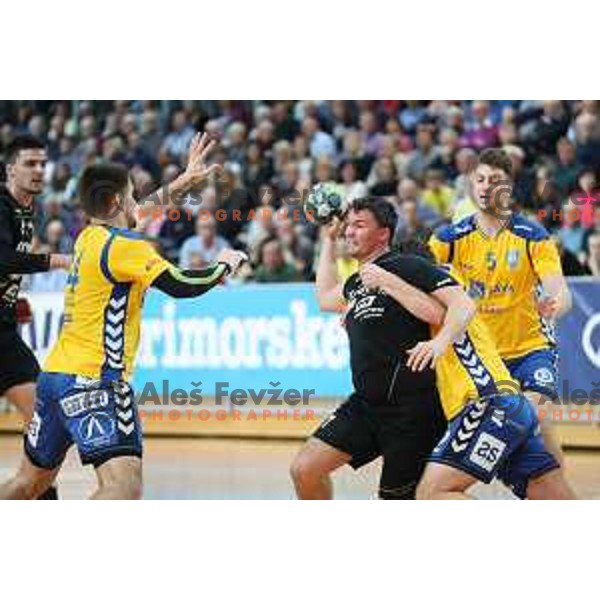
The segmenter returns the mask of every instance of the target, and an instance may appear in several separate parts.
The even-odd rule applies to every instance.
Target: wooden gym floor
[[[299,440],[271,440],[149,437],[145,439],[144,499],[293,499],[293,493],[288,474],[289,463],[301,444]],[[567,456],[567,474],[578,495],[583,498],[600,498],[600,454],[596,451],[568,451]],[[350,467],[344,467],[334,477],[336,496],[340,499],[368,499],[374,497],[380,467],[376,462],[355,473]],[[76,453],[71,449],[59,479],[61,497],[65,499],[84,499],[93,488],[95,480],[93,469],[81,467]],[[0,436],[0,481],[5,479],[16,469],[22,450],[21,436],[5,434]],[[512,498],[500,484],[485,488],[478,486],[477,495],[481,498]]]

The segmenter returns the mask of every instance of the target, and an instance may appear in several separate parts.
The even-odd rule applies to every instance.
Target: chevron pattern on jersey
[[[103,369],[103,378],[111,380],[119,379],[125,367],[124,363],[125,345],[125,329],[127,314],[127,307],[130,286],[127,284],[116,284],[110,299],[105,310],[104,320],[103,337],[104,351],[105,359]]]
[[[131,387],[125,382],[120,381],[114,383],[117,423],[117,427],[125,436],[129,436],[133,432],[135,427],[133,397],[133,393]]]
[[[471,404],[469,409],[463,417],[459,427],[456,432],[454,438],[451,443],[452,450],[457,453],[462,452],[468,447],[470,442],[480,425],[487,408],[488,404],[486,400],[479,400]]]
[[[488,395],[497,391],[495,383],[490,373],[483,363],[478,355],[468,334],[465,333],[462,338],[453,343],[453,347],[455,352],[461,363],[468,372],[478,391],[481,396]]]

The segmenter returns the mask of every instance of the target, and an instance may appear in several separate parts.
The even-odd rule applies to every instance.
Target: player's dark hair
[[[91,217],[106,218],[111,210],[111,203],[114,198],[125,193],[129,180],[129,173],[125,166],[114,163],[105,163],[87,166],[81,176],[79,183],[79,198],[80,204],[86,214]]]
[[[5,162],[7,165],[15,162],[19,154],[22,150],[41,149],[45,149],[44,143],[34,136],[29,134],[24,134],[15,137],[5,150]]]
[[[371,196],[357,199],[354,199],[349,209],[355,212],[365,210],[371,213],[380,227],[389,229],[390,234],[390,244],[392,243],[396,230],[398,218],[395,208],[385,199],[381,197]]]
[[[487,148],[482,151],[479,156],[478,162],[493,168],[500,169],[505,172],[508,177],[512,177],[512,162],[507,152],[500,148]]]

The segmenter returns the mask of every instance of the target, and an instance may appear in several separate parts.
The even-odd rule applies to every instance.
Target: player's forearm
[[[322,300],[337,289],[340,283],[338,278],[334,242],[328,237],[324,237],[320,253],[317,270],[316,279],[316,285],[318,300]]]
[[[181,270],[173,266],[165,271],[153,282],[152,286],[172,297],[177,298],[189,298],[199,296],[207,292],[221,282],[223,278],[230,272],[230,267],[223,263],[217,263],[205,269],[199,270]]]
[[[183,173],[173,181],[161,187],[142,199],[139,203],[139,209],[136,228],[137,231],[145,231],[148,226],[156,215],[156,211],[161,209],[165,212],[170,207],[173,201],[177,201],[190,191],[192,186],[190,178]]]
[[[542,281],[542,286],[544,294],[547,296],[555,298],[556,302],[556,311],[555,318],[560,318],[572,309],[572,296],[565,279],[562,275],[554,275],[546,277]]]
[[[13,274],[18,275],[23,274],[31,274],[41,272],[47,272],[50,268],[50,254],[39,254],[16,252],[11,248],[2,246],[0,249],[0,274],[4,275]]]
[[[442,326],[435,338],[440,341],[443,347],[447,347],[463,335],[476,313],[476,304],[461,289],[459,293],[454,293],[451,300],[447,304],[445,316]]]
[[[389,272],[381,289],[417,318],[427,323],[434,325],[442,325],[444,318],[445,310],[440,303],[429,295]]]

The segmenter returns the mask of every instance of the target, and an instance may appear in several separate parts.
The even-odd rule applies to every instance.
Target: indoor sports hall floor
[[[177,438],[161,438],[153,437],[145,439],[145,499],[292,499],[293,494],[287,466],[302,442],[296,441],[277,441],[237,439]],[[570,451],[567,455],[568,475],[577,493],[583,498],[600,498],[599,452]],[[372,499],[378,476],[378,464],[374,463],[355,473],[348,467],[342,469],[334,478],[337,497],[341,499]],[[95,478],[91,468],[81,468],[76,454],[71,450],[59,480],[61,496],[66,499],[83,499],[93,488]],[[21,437],[14,435],[0,435],[0,480],[7,478],[17,466],[21,450]],[[512,498],[499,484],[488,488],[478,488],[477,495],[482,498]]]

